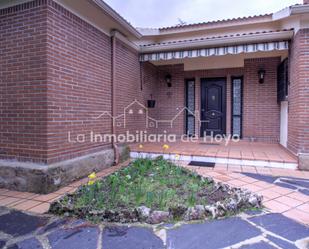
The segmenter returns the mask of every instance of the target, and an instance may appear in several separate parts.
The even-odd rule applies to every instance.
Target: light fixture
[[[264,69],[260,69],[258,72],[259,82],[261,84],[263,84],[264,83],[266,71]]]
[[[172,87],[172,76],[169,74],[168,73],[165,77],[165,81],[166,81],[168,87]]]

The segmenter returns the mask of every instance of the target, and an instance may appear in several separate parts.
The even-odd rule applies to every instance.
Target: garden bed
[[[123,223],[136,222],[145,222],[153,224],[170,221],[181,220],[191,220],[204,219],[208,217],[217,218],[232,214],[235,214],[241,210],[261,207],[261,197],[248,191],[237,188],[232,188],[224,184],[215,183],[212,178],[206,178],[184,168],[176,165],[160,157],[154,160],[146,159],[137,159],[128,166],[108,176],[98,180],[90,180],[89,184],[82,186],[73,194],[68,194],[51,204],[50,212],[56,214],[90,219],[94,221],[123,222]]]

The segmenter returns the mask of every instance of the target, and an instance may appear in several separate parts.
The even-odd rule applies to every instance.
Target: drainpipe
[[[119,162],[119,151],[118,147],[116,143],[116,139],[115,138],[116,132],[114,124],[114,118],[116,115],[116,82],[115,78],[116,74],[116,69],[115,65],[116,61],[116,39],[114,31],[110,34],[112,34],[111,39],[111,88],[111,107],[112,117],[111,121],[112,135],[112,147],[114,151],[114,165],[117,165]]]

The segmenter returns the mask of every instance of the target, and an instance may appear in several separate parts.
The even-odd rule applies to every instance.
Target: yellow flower
[[[89,182],[88,180],[88,185],[92,185],[96,182],[92,180],[91,180]]]
[[[178,154],[176,154],[175,157],[176,160],[179,160],[180,159],[180,155]]]
[[[164,144],[163,146],[163,150],[164,149],[166,150],[170,148],[170,146],[166,144]]]
[[[95,172],[94,172],[89,175],[88,176],[89,179],[95,179],[97,177]]]
[[[139,148],[142,149],[143,147],[142,143],[141,145],[140,143]]]

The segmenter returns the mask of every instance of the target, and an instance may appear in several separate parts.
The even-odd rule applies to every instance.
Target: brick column
[[[290,52],[290,75],[289,98],[288,130],[288,148],[293,152],[299,156],[299,166],[304,169],[304,168],[309,169],[309,29],[302,29],[297,32],[292,41]]]

